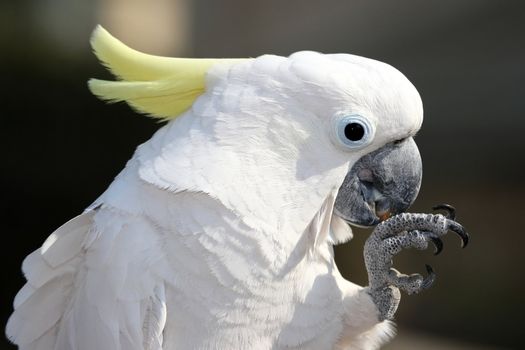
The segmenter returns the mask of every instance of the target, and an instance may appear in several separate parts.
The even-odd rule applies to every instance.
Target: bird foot
[[[409,248],[415,248],[421,250],[427,249],[429,241],[435,246],[435,256],[443,250],[443,243],[440,237],[446,234],[449,230],[456,233],[461,239],[463,248],[468,244],[469,236],[465,229],[455,221],[455,209],[448,205],[443,204],[434,207],[435,210],[446,210],[446,215],[437,214],[403,213],[392,217],[380,223],[374,230],[366,242],[364,252],[365,263],[369,279],[368,291],[378,308],[380,320],[391,319],[396,311],[400,300],[400,289],[412,295],[428,288],[433,284],[436,276],[431,266],[426,265],[427,275],[426,278],[419,274],[405,275],[393,268],[392,258],[404,249]]]

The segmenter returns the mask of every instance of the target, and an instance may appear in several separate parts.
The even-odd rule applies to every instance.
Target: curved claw
[[[447,213],[445,216],[446,218],[451,220],[455,220],[456,216],[456,209],[452,206],[448,204],[442,203],[444,204],[439,204],[431,208],[434,210],[443,210],[447,212]]]
[[[431,266],[427,264],[425,266],[428,274],[423,280],[422,284],[421,285],[421,289],[427,289],[430,287],[431,287],[435,280],[436,276],[436,275]]]
[[[469,235],[463,226],[456,222],[451,220],[448,220],[448,229],[454,232],[461,238],[462,242],[461,247],[464,248],[468,245],[469,241]]]
[[[435,247],[434,255],[436,255],[440,254],[443,249],[443,243],[441,239],[437,237],[430,237],[430,239],[434,245]]]

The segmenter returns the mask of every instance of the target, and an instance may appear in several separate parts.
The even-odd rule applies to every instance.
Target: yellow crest
[[[97,57],[116,77],[119,81],[107,81],[95,79],[90,79],[88,83],[90,89],[93,94],[102,99],[111,102],[125,101],[134,108],[153,117],[166,120],[175,118],[190,107],[198,96],[205,92],[205,77],[208,70],[212,65],[222,62],[237,62],[245,59],[196,59],[163,57],[145,54],[130,48],[115,38],[99,25],[92,34],[91,45]]]

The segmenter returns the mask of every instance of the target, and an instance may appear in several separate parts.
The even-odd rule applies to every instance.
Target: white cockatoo
[[[8,337],[23,350],[55,350],[266,349],[375,349],[392,335],[390,320],[399,303],[399,288],[413,293],[429,285],[434,277],[404,276],[391,269],[391,257],[403,247],[425,248],[430,240],[436,242],[449,228],[461,232],[461,226],[443,215],[401,214],[417,196],[421,178],[421,160],[412,137],[421,126],[423,115],[421,99],[413,85],[400,72],[387,64],[354,55],[298,52],[288,57],[266,55],[251,59],[184,59],[151,56],[132,50],[98,26],[91,41],[96,55],[119,80],[115,81],[90,80],[92,93],[108,101],[123,101],[153,117],[168,121],[150,140],[139,146],[131,160],[107,190],[82,214],[63,225],[22,262],[27,284],[18,292],[7,328]],[[366,244],[365,258],[371,284],[364,288],[342,278],[334,262],[333,245],[349,240],[353,235],[347,223],[373,227],[381,221]]]

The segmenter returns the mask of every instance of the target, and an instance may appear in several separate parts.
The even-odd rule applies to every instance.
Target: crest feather
[[[135,50],[127,46],[115,38],[100,25],[92,33],[91,45],[97,57],[120,81],[107,81],[95,79],[90,79],[88,83],[91,92],[101,99],[111,102],[125,101],[134,108],[155,118],[168,119],[174,118],[189,108],[198,96],[205,91],[205,80],[206,74],[210,67],[219,63],[235,63],[245,59],[202,59],[174,58],[150,55]]]

